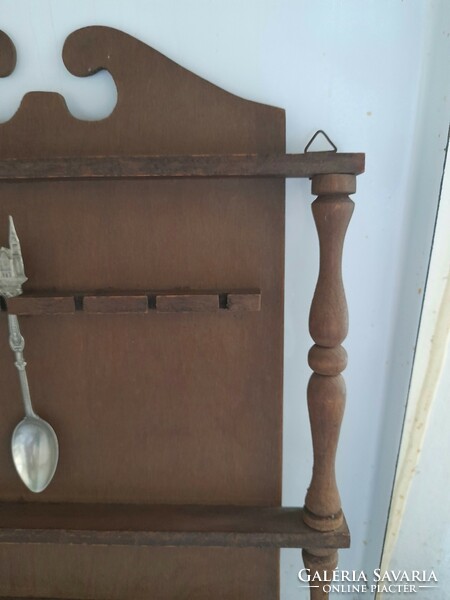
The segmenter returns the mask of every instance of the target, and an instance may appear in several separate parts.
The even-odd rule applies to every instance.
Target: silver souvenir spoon
[[[58,461],[59,452],[57,436],[50,424],[38,416],[33,410],[26,372],[26,363],[23,356],[25,342],[20,332],[18,319],[16,315],[8,314],[9,334],[9,344],[15,355],[15,365],[18,370],[23,402],[25,411],[25,418],[18,424],[14,430],[11,443],[12,455],[15,467],[24,484],[33,492],[38,493],[43,491],[50,483],[55,473]],[[15,231],[13,220],[9,217],[10,230],[9,235],[10,249],[0,248],[0,294],[7,298],[22,294],[21,286],[27,279],[25,275],[19,240]]]

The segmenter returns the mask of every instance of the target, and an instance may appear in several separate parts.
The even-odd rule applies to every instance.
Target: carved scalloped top
[[[104,69],[108,70],[114,79],[118,92],[117,105],[110,116],[100,121],[85,121],[74,118],[68,110],[64,98],[57,93],[41,92],[28,93],[23,99],[19,109],[9,121],[0,125],[0,158],[24,158],[66,156],[141,154],[204,154],[285,152],[285,122],[283,110],[242,99],[223,90],[188,71],[152,48],[127,34],[109,27],[93,26],[75,31],[66,38],[63,50],[63,60],[68,70],[76,76],[85,77]],[[15,67],[15,49],[10,39],[4,33],[0,37],[0,76],[7,76]]]
[[[14,45],[12,41],[6,33],[0,31],[0,77],[5,77],[11,74],[15,68],[16,62],[16,53]]]

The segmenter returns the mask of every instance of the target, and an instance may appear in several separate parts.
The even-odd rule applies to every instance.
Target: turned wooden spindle
[[[329,597],[329,593],[326,587],[331,580],[333,571],[337,566],[338,558],[338,552],[333,550],[308,550],[304,549],[302,553],[305,568],[309,570],[312,579],[315,573],[319,574],[321,579],[313,579],[310,583],[310,600],[327,600]]]
[[[345,383],[340,373],[345,369],[347,362],[347,353],[341,345],[348,332],[348,314],[341,269],[344,238],[355,205],[348,195],[356,191],[356,179],[354,175],[337,174],[333,175],[317,175],[312,178],[312,193],[318,196],[311,206],[319,237],[320,251],[320,270],[310,312],[309,330],[315,343],[308,354],[308,362],[314,372],[310,378],[307,393],[314,456],[312,480],[306,496],[303,517],[306,524],[319,531],[331,531],[342,525],[343,515],[335,474],[335,458],[345,402]],[[310,569],[311,574],[320,573],[320,581],[310,581],[310,600],[326,600],[328,596],[326,584],[337,565],[338,555],[336,550],[309,548],[302,551],[305,567]]]
[[[310,313],[309,329],[315,344],[310,350],[308,360],[313,372],[308,387],[308,406],[312,435],[314,460],[312,479],[305,499],[304,520],[310,527],[322,531],[329,531],[338,528],[344,520],[335,475],[335,458],[345,402],[345,383],[340,373],[346,367],[347,356],[344,348],[340,345],[347,335],[348,327],[348,315],[341,270],[342,254],[345,235],[353,210],[354,203],[347,195],[356,192],[356,179],[354,175],[334,174],[330,175],[317,175],[312,178],[312,192],[319,197],[311,204],[320,242],[320,269]]]

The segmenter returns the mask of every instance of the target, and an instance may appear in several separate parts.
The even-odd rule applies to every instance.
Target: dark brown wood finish
[[[354,203],[348,196],[356,191],[356,177],[351,175],[337,174],[333,175],[318,175],[312,179],[312,193],[318,195],[312,206],[320,244],[320,271],[311,309],[309,326],[311,335],[316,344],[311,348],[308,358],[309,364],[313,371],[308,387],[308,405],[312,434],[314,458],[312,480],[306,496],[303,517],[306,524],[321,532],[330,532],[340,528],[344,519],[335,474],[335,459],[345,402],[345,384],[340,372],[346,368],[347,356],[345,349],[340,345],[346,337],[348,329],[348,314],[341,269],[344,238],[352,215]],[[313,572],[321,573],[321,582],[311,582],[311,600],[326,600],[329,594],[323,589],[327,579],[324,574],[330,574],[337,564],[338,556],[336,551],[330,552],[319,546],[306,546],[303,555],[305,566]]]
[[[346,367],[346,352],[340,345],[347,335],[348,327],[348,315],[341,270],[342,256],[345,234],[352,215],[354,204],[348,195],[356,191],[356,176],[338,174],[334,175],[318,175],[312,179],[312,193],[319,195],[312,207],[320,244],[320,272],[311,308],[309,325],[311,336],[316,343],[309,355],[309,363],[314,372],[308,385],[308,405],[313,439],[314,459],[313,477],[305,501],[304,521],[313,528],[323,531],[332,530],[342,524],[343,516],[335,476],[335,458],[340,428],[345,402],[345,384],[340,372]]]
[[[86,313],[97,314],[118,313],[122,314],[135,313],[147,313],[148,309],[148,296],[144,295],[128,295],[124,296],[116,295],[87,295],[85,296],[78,296],[78,307]]]
[[[52,301],[40,301],[40,317],[21,316],[31,393],[37,413],[53,424],[60,440],[60,461],[53,483],[38,497],[24,489],[9,459],[0,462],[0,500],[6,503],[43,504],[51,511],[52,504],[194,504],[275,507],[281,503],[281,458],[284,220],[284,180],[271,178],[159,178],[123,179],[116,163],[113,180],[53,180],[0,182],[0,234],[2,246],[7,244],[7,215],[12,214],[21,241],[28,281],[23,288],[27,296],[76,297],[75,314],[53,314]],[[210,155],[283,155],[285,151],[284,111],[238,98],[203,80],[126,34],[99,26],[72,33],[64,47],[64,60],[72,74],[84,76],[107,67],[118,88],[118,103],[109,118],[91,123],[72,118],[60,95],[40,92],[28,94],[11,120],[0,126],[0,161],[74,158],[81,164],[91,156],[116,157]],[[89,548],[83,544],[0,544],[0,595],[91,599],[120,598],[235,598],[252,596],[272,600],[278,596],[279,551],[275,548],[138,548],[127,546]],[[11,431],[23,415],[16,373],[7,339],[6,319],[0,319],[0,354],[5,357],[0,370],[0,385],[5,398],[0,425],[3,456],[8,457]],[[221,310],[159,313],[154,307],[164,301],[164,294],[192,296],[196,290],[223,290],[212,295]],[[228,309],[226,293],[242,290],[259,290],[263,299],[260,311]],[[145,307],[135,290],[163,290],[145,315],[131,312]],[[184,310],[199,300],[183,298]],[[21,177],[24,162],[13,176]]]
[[[31,317],[22,319],[31,388],[37,411],[54,423],[61,439],[61,462],[53,484],[41,495],[50,501],[146,502],[276,504],[280,503],[282,343],[283,229],[284,216],[281,181],[231,180],[78,182],[1,184],[0,222],[7,223],[7,214],[13,214],[21,240],[28,279],[26,293],[39,294],[57,286],[56,296],[78,290],[195,289],[260,289],[264,301],[260,312],[234,313],[234,319],[225,311],[160,315],[151,309],[144,319],[138,314],[127,317],[87,314]],[[4,408],[0,437],[7,440],[21,413],[17,377],[12,362],[6,361],[0,373],[0,379],[11,400]],[[3,500],[36,499],[24,492],[9,461],[0,464]],[[6,323],[2,320],[0,346],[8,357]]]
[[[43,295],[41,296],[18,296],[13,298],[5,299],[4,302],[5,307],[9,313],[19,315],[42,315],[65,314],[70,314],[75,312],[75,300],[74,296],[57,296]]]
[[[35,590],[40,590],[40,596],[68,600],[121,600],[128,598],[135,600],[171,600],[190,597],[196,600],[227,600],[240,598],[245,599],[272,600],[278,597],[279,580],[278,571],[278,550],[272,549],[238,548],[196,548],[112,547],[69,545],[11,544],[0,546],[0,597],[11,596],[11,587],[15,596],[37,599]]]
[[[179,506],[96,504],[37,504],[5,503],[0,505],[0,543],[76,544],[134,546],[173,546],[250,547],[271,548],[288,547],[299,548],[319,545],[324,548],[340,548],[349,546],[349,533],[345,523],[339,528],[323,535],[304,524],[301,508],[180,505]]]
[[[222,310],[228,310],[232,312],[261,311],[261,295],[259,291],[241,292],[200,292],[187,294],[168,292],[136,292],[132,294],[120,294],[102,293],[90,294],[80,293],[57,296],[47,293],[31,295],[23,295],[3,300],[3,314],[10,313],[18,315],[46,315],[76,313],[106,314],[110,313],[123,314],[145,314],[153,310],[157,312],[206,312]]]
[[[257,311],[261,310],[261,294],[257,293],[228,293],[226,299],[226,305],[229,310],[234,311]]]
[[[16,64],[16,52],[15,47],[12,41],[6,33],[0,30],[0,77],[5,77],[10,75],[14,71]]]
[[[12,159],[0,160],[0,181],[58,180],[73,179],[149,178],[208,177],[268,177],[272,178],[307,177],[323,173],[343,173],[358,174],[364,171],[364,154],[351,154],[328,152],[314,152],[306,154],[232,155],[156,156],[107,157],[103,156],[82,158],[78,157],[45,159]]]
[[[72,117],[67,108],[63,97],[55,93],[31,92],[23,98],[20,108],[10,121],[1,125],[0,159],[43,159],[48,165],[49,159],[66,158],[84,159],[91,157],[187,156],[201,154],[225,155],[230,154],[285,154],[285,115],[283,110],[248,101],[228,93],[183,68],[152,48],[125,33],[107,27],[93,26],[77,30],[68,37],[63,47],[63,61],[73,75],[86,77],[106,68],[111,74],[119,91],[117,105],[110,116],[99,121],[83,121]]]
[[[330,552],[325,549],[317,549],[313,550],[303,550],[302,554],[305,567],[310,570],[311,581],[310,582],[310,600],[328,600],[329,597],[328,588],[323,588],[331,581],[333,570],[337,568],[338,560],[338,553],[335,551]],[[320,578],[314,579],[314,574],[319,574]]]
[[[355,192],[355,175],[364,171],[364,155],[325,152],[285,155],[284,111],[238,98],[199,78],[132,37],[105,27],[90,27],[72,33],[64,45],[63,60],[72,74],[86,77],[105,67],[112,75],[118,88],[118,104],[108,118],[92,123],[72,118],[61,95],[29,93],[12,119],[0,127],[0,225],[12,213],[22,244],[28,281],[25,296],[4,302],[2,309],[21,315],[33,399],[38,413],[55,425],[61,444],[60,466],[50,487],[37,497],[23,489],[10,462],[0,461],[0,596],[104,600],[194,597],[198,600],[241,598],[276,599],[279,595],[279,547],[303,547],[305,567],[321,573],[337,566],[337,548],[350,545],[335,478],[334,464],[346,389],[341,374],[348,358],[341,344],[347,333],[347,311],[341,275],[342,247],[353,204],[347,195]],[[313,477],[303,508],[281,508],[281,460],[284,227],[284,181],[285,177],[311,177],[317,200],[312,204],[321,247],[320,272],[310,316],[310,331],[315,343],[308,356],[313,373],[307,392],[314,451]],[[23,415],[12,359],[0,368],[0,385],[5,397],[0,428],[4,457],[13,427]],[[0,76],[7,76],[15,66],[15,47],[6,35],[0,35]],[[0,354],[8,357],[6,318],[0,319]],[[328,596],[321,586],[311,589],[311,600],[324,600]]]
[[[219,296],[216,294],[186,294],[182,295],[156,295],[156,309],[160,312],[202,312],[219,311]]]

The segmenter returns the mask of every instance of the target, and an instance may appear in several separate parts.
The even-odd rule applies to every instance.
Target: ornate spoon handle
[[[26,371],[26,364],[23,354],[25,343],[24,339],[20,331],[18,319],[16,315],[10,314],[12,315],[8,315],[9,335],[9,343],[10,347],[15,354],[15,366],[18,370],[23,402],[26,416],[37,417],[33,410]]]
[[[42,492],[50,483],[55,473],[57,467],[59,454],[59,446],[57,436],[51,425],[40,417],[33,411],[26,371],[26,364],[23,354],[25,342],[21,334],[17,315],[8,314],[9,338],[9,345],[15,356],[15,366],[18,371],[23,403],[26,416],[16,426],[12,435],[11,444],[12,457],[15,467],[20,478],[30,491],[37,493]],[[0,274],[0,295],[6,298],[12,298],[22,293],[22,284],[28,279],[25,275],[19,239],[16,232],[12,218],[9,217],[9,248],[0,248],[1,265]]]

